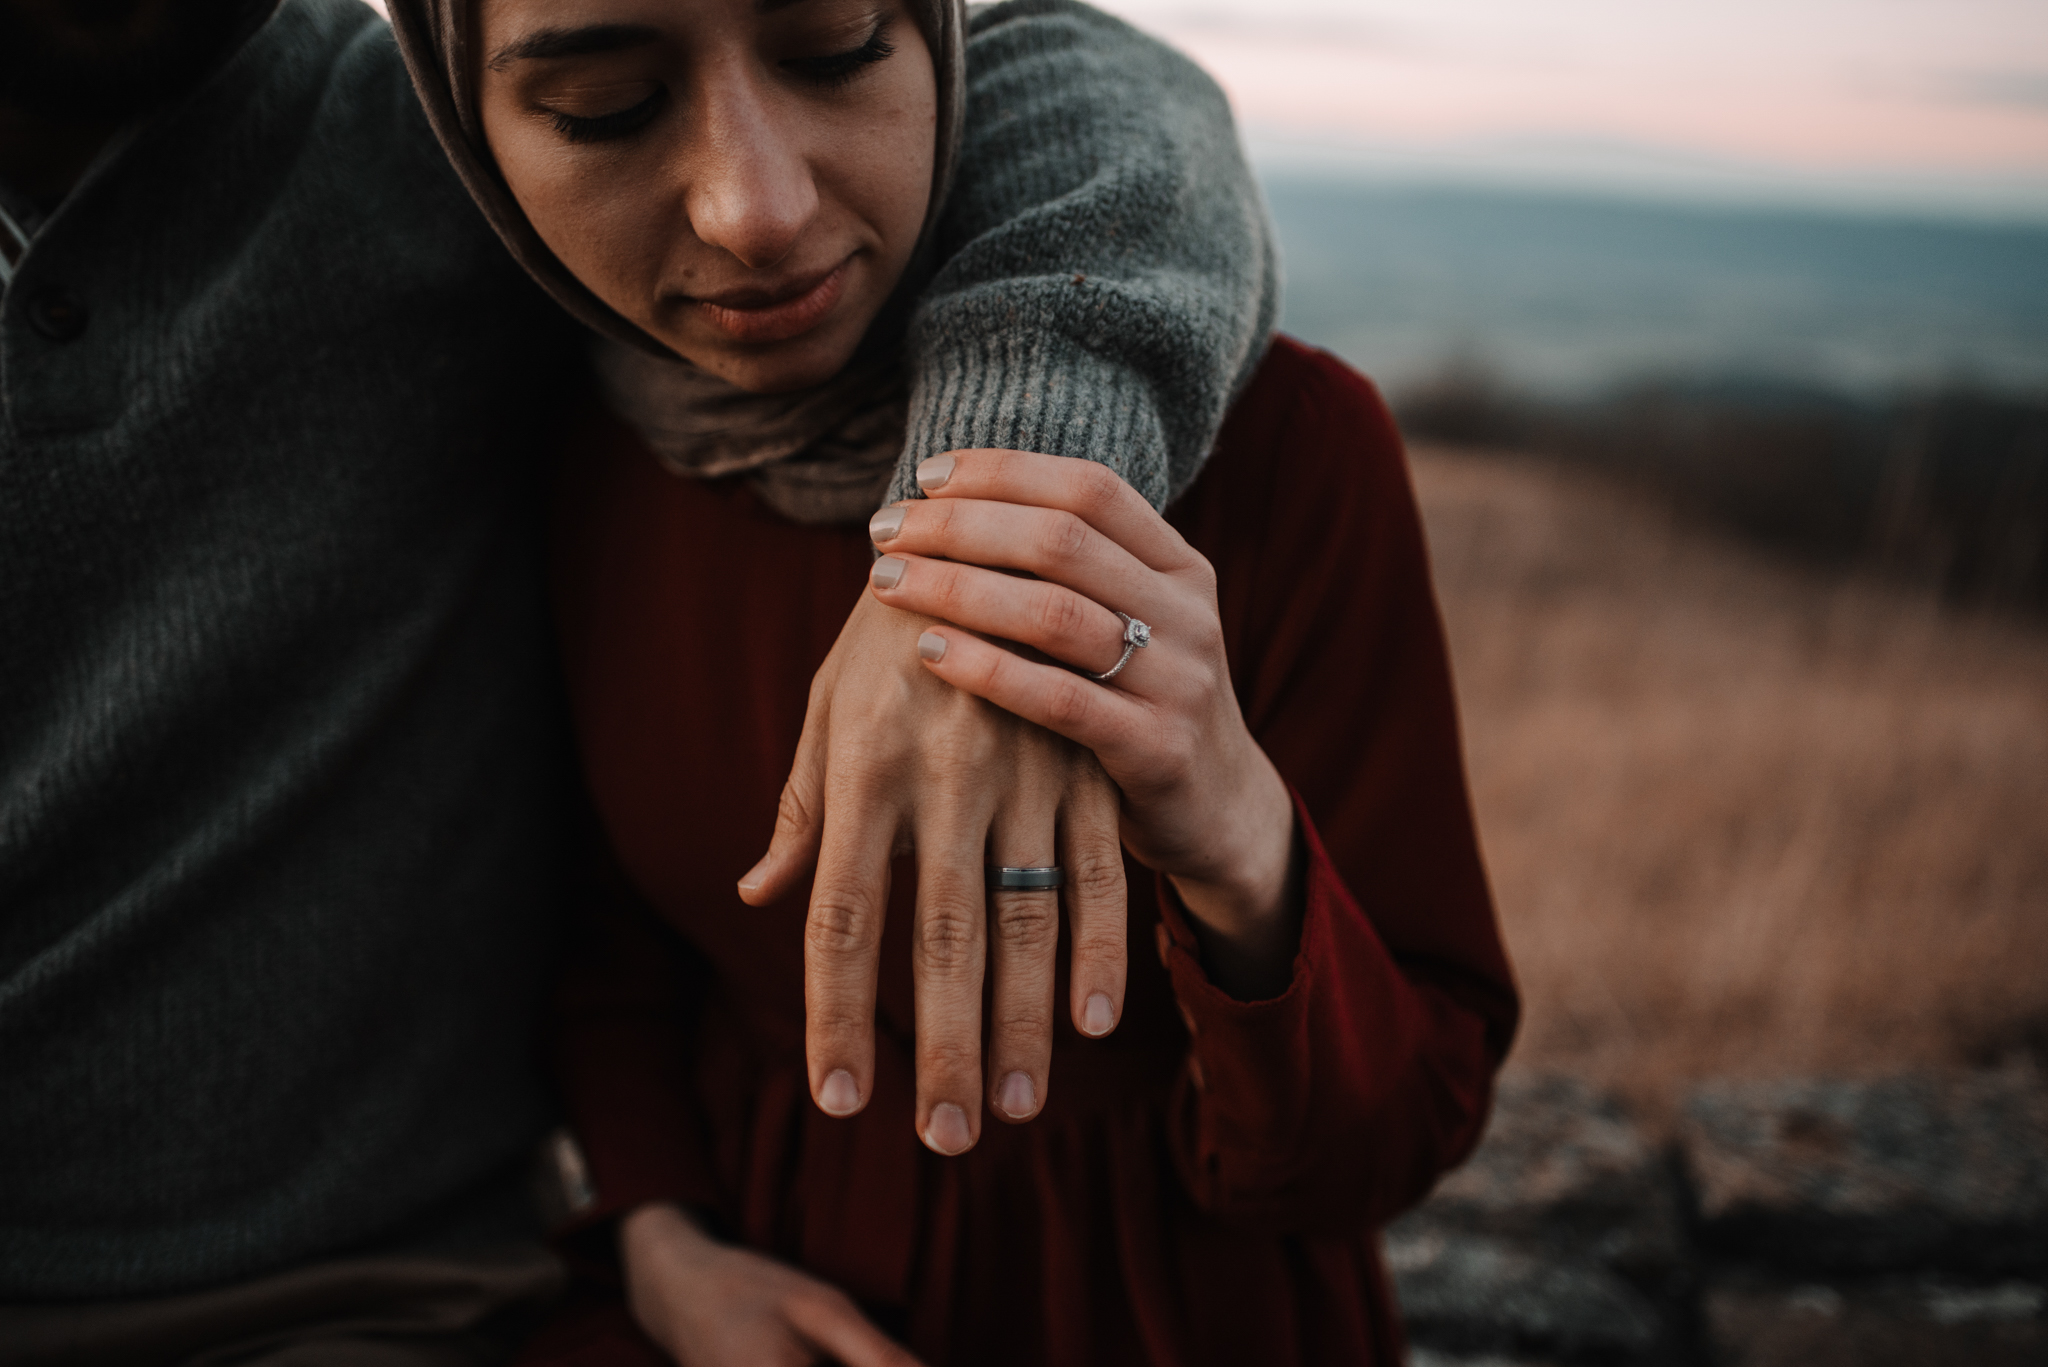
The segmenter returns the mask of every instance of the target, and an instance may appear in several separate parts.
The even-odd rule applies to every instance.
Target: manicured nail
[[[841,1117],[853,1114],[860,1107],[860,1097],[857,1084],[849,1072],[838,1068],[828,1075],[819,1093],[819,1105],[825,1112],[836,1117]]]
[[[942,488],[952,476],[956,465],[956,457],[949,453],[927,459],[917,467],[916,476],[921,488],[927,491]]]
[[[947,642],[946,638],[934,632],[927,631],[921,634],[918,641],[918,648],[921,658],[927,661],[936,662],[943,660],[947,649]]]
[[[1084,1005],[1082,1024],[1083,1031],[1091,1037],[1100,1037],[1106,1035],[1115,1027],[1114,1009],[1110,1000],[1105,994],[1098,993],[1090,996]]]
[[[965,1113],[958,1105],[942,1102],[933,1109],[924,1138],[929,1148],[945,1156],[952,1156],[967,1151],[972,1141]]]
[[[1035,1088],[1029,1076],[1020,1071],[1010,1073],[1003,1081],[998,1091],[997,1104],[1006,1115],[1013,1119],[1024,1119],[1032,1115],[1036,1108]]]
[[[905,517],[906,509],[898,504],[879,509],[870,519],[869,528],[871,541],[877,543],[893,539],[900,531]]]
[[[908,563],[899,558],[891,556],[883,556],[876,561],[873,568],[871,578],[875,587],[883,589],[893,589],[900,581]]]

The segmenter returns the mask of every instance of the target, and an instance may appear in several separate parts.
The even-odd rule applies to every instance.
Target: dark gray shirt
[[[146,1295],[217,1283],[355,1249],[462,1243],[530,1231],[519,1173],[547,1111],[529,1045],[548,960],[565,748],[538,580],[539,487],[557,408],[578,392],[580,338],[512,265],[449,171],[416,105],[387,27],[356,0],[291,0],[217,78],[106,157],[42,227],[0,304],[0,1302]],[[967,147],[940,235],[948,258],[914,319],[908,466],[939,449],[1011,445],[1103,460],[1160,502],[1197,470],[1233,388],[1255,365],[1272,320],[1275,275],[1262,211],[1219,92],[1188,63],[1115,21],[1064,0],[1015,0],[974,17]]]
[[[353,0],[291,3],[197,96],[148,125],[71,194],[34,240],[0,311],[0,1300],[141,1294],[217,1282],[378,1239],[479,1237],[528,1229],[515,1178],[545,1109],[528,1055],[552,906],[560,738],[533,531],[539,450],[571,338],[482,224],[427,133],[382,20]]]

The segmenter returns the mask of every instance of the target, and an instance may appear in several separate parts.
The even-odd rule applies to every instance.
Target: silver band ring
[[[1136,650],[1148,647],[1152,638],[1151,628],[1147,624],[1117,610],[1114,614],[1124,622],[1125,628],[1122,638],[1124,649],[1120,659],[1107,671],[1100,673],[1081,671],[1086,677],[1098,682],[1107,682],[1123,670]]]
[[[987,866],[987,886],[992,891],[1037,891],[1058,889],[1064,885],[1063,869],[1057,866],[1023,867]]]

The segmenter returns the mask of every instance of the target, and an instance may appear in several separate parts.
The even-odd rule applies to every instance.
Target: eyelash
[[[886,38],[889,23],[886,18],[879,22],[871,35],[861,47],[845,52],[822,57],[789,61],[783,64],[805,79],[829,88],[843,86],[858,77],[864,69],[887,59],[894,54],[895,48]]]
[[[666,101],[667,90],[659,87],[645,99],[629,108],[602,115],[587,117],[553,111],[551,121],[556,131],[570,141],[579,143],[614,140],[634,133],[650,121]]]
[[[896,49],[887,39],[888,20],[883,19],[860,48],[816,58],[792,60],[783,64],[802,78],[828,88],[840,88],[854,80],[867,68],[891,57]],[[556,131],[571,142],[582,143],[616,140],[631,135],[653,119],[667,99],[666,87],[657,89],[644,100],[628,108],[599,116],[578,116],[554,111],[550,119]]]

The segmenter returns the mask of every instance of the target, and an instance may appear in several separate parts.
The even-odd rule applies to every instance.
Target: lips
[[[698,297],[693,303],[712,328],[735,341],[747,343],[771,343],[789,340],[813,329],[837,304],[844,293],[852,257],[822,275],[794,281],[775,289],[737,290],[710,297]]]

